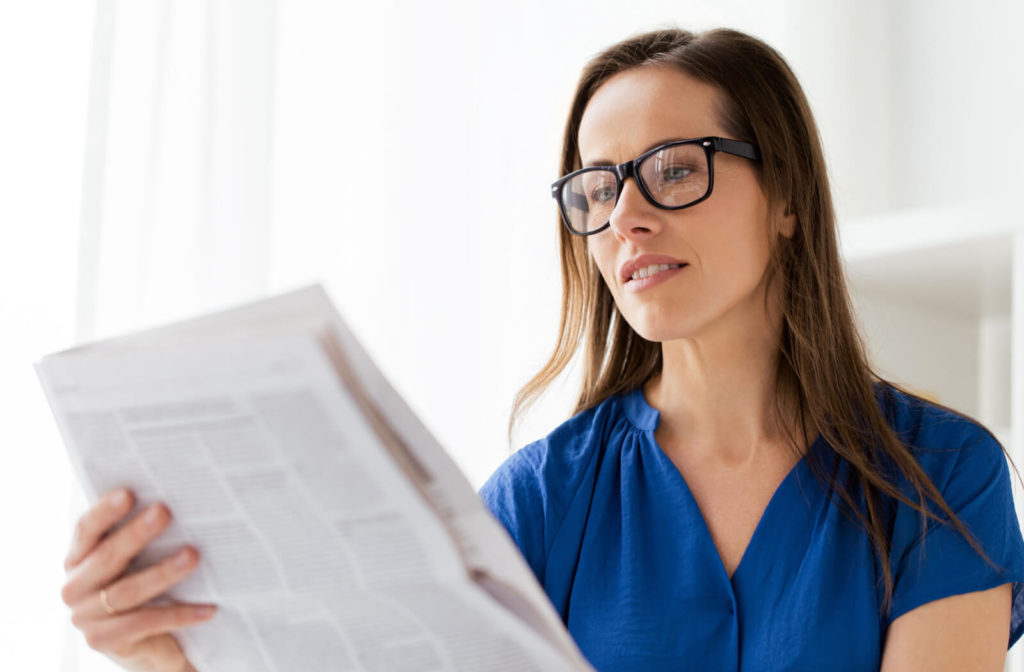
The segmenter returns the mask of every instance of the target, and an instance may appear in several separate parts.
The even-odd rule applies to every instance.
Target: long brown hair
[[[883,569],[884,595],[881,612],[890,611],[893,588],[885,494],[920,512],[923,537],[928,517],[954,527],[989,564],[993,564],[887,421],[876,396],[875,383],[913,394],[873,372],[855,322],[837,244],[836,222],[818,130],[803,91],[784,59],[772,48],[756,38],[734,30],[718,29],[697,34],[677,29],[664,29],[633,36],[599,53],[584,67],[571,106],[564,135],[560,175],[580,169],[578,130],[585,108],[596,90],[613,75],[637,67],[673,67],[718,89],[721,98],[720,122],[731,138],[753,142],[759,147],[758,178],[769,203],[786,203],[786,214],[795,213],[797,224],[793,237],[773,236],[767,283],[781,281],[782,331],[775,363],[775,416],[793,446],[799,446],[790,428],[817,428],[837,456],[849,462],[851,477],[839,483],[838,472],[808,454],[808,463],[828,491],[840,494],[846,512],[867,532]],[[611,396],[640,386],[662,369],[662,346],[639,336],[617,310],[613,298],[587,252],[585,240],[568,232],[557,218],[563,292],[558,342],[547,363],[517,392],[508,426],[509,440],[518,417],[545,391],[583,347],[582,384],[573,415],[596,405]],[[894,484],[893,464],[916,493],[916,501],[908,498]],[[929,500],[948,518],[944,520],[925,505]]]

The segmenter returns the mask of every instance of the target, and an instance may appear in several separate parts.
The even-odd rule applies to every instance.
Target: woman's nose
[[[631,177],[624,181],[622,190],[609,219],[610,227],[615,230],[617,235],[624,237],[640,234],[656,232],[660,226],[657,210],[644,196],[635,180]]]

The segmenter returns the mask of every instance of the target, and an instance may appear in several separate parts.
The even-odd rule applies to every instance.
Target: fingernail
[[[154,525],[158,523],[160,516],[160,509],[158,505],[153,505],[146,513],[146,522],[151,525]]]
[[[212,616],[216,612],[216,607],[212,605],[197,606],[195,610],[196,615],[200,617],[205,618]]]
[[[191,554],[186,550],[183,550],[178,552],[173,561],[175,566],[181,568],[186,566],[190,562],[191,558]]]
[[[121,489],[113,493],[109,500],[109,504],[112,508],[117,509],[123,506],[126,502],[127,498],[127,494],[125,490]]]

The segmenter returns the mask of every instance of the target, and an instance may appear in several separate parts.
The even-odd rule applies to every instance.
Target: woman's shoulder
[[[957,473],[962,477],[965,470],[979,477],[989,476],[1006,468],[1006,461],[1002,446],[991,431],[981,423],[968,415],[908,391],[880,382],[875,384],[876,396],[889,424],[916,458],[936,486],[942,490]]]
[[[502,487],[516,489],[525,487],[544,488],[552,483],[562,492],[572,485],[603,445],[607,430],[622,413],[620,395],[612,395],[596,405],[577,413],[557,426],[545,436],[526,444],[510,455],[493,473],[481,489],[481,494],[486,497]]]
[[[965,413],[954,409],[921,395],[884,381],[874,383],[876,397],[882,409],[893,428],[911,438],[916,438],[926,442],[956,442],[961,439],[991,433],[979,422]]]
[[[543,437],[525,445],[507,458],[491,475],[477,493],[497,519],[502,523],[527,559],[539,579],[543,577],[545,560],[550,546],[574,500],[588,482],[592,482],[611,432],[623,427],[622,395],[612,395],[601,402],[572,416]]]

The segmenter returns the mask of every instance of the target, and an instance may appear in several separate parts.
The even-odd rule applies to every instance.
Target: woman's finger
[[[95,650],[116,655],[124,655],[131,651],[136,643],[151,636],[167,633],[176,629],[193,625],[206,621],[216,613],[216,605],[174,604],[173,605],[155,606],[129,612],[125,614],[94,620],[80,626],[89,646]]]
[[[100,589],[108,586],[116,577],[122,573],[134,557],[165,529],[170,520],[170,512],[159,502],[148,507],[119,529],[103,538],[84,559],[69,572],[70,580],[65,584],[62,594],[65,603],[71,606],[81,601],[85,596],[98,593]]]
[[[161,595],[193,571],[197,565],[198,553],[194,548],[184,547],[176,553],[156,564],[143,570],[119,579],[106,587],[106,599],[109,606],[117,612],[127,612],[142,606],[150,600]],[[91,619],[109,617],[109,613],[103,606],[99,593],[86,595],[79,603],[72,606],[74,614],[72,621],[77,625]]]
[[[129,491],[124,489],[117,489],[104,494],[97,503],[79,518],[74,530],[70,547],[64,563],[65,570],[69,570],[80,562],[95,546],[104,534],[131,509],[133,496]]]

